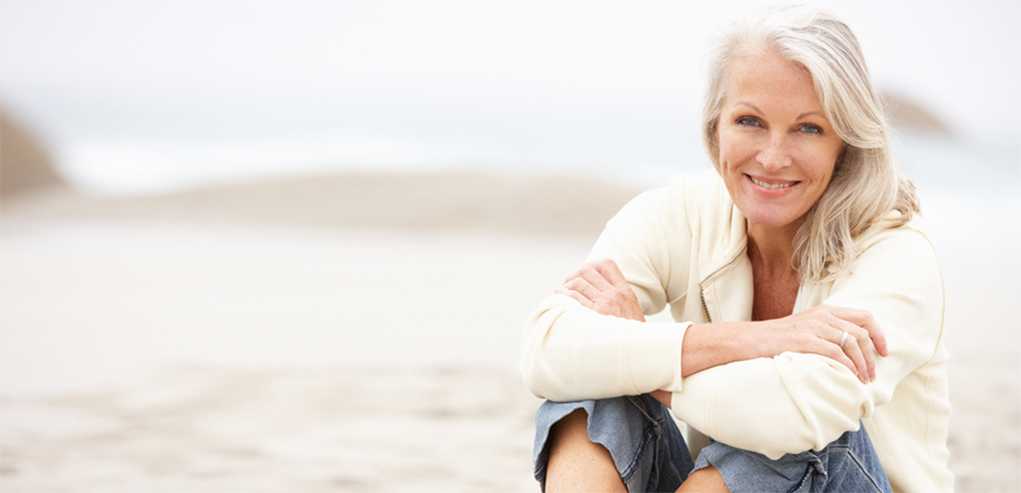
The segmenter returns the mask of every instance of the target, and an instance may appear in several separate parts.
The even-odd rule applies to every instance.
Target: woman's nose
[[[755,159],[767,170],[778,170],[791,165],[792,161],[789,155],[785,152],[781,143],[774,141],[766,148],[759,152]]]

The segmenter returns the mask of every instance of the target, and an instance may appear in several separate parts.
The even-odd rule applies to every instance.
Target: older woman
[[[952,491],[947,446],[949,407],[943,329],[943,286],[934,252],[916,216],[919,210],[912,183],[899,177],[888,154],[888,129],[856,39],[844,23],[828,15],[783,13],[740,26],[724,39],[713,64],[704,120],[704,137],[715,171],[640,194],[607,223],[585,265],[541,304],[527,323],[521,371],[532,393],[547,399],[538,412],[534,455],[536,477],[547,490],[714,491]],[[669,305],[674,322],[646,322],[644,317]],[[687,441],[668,410],[688,427]]]

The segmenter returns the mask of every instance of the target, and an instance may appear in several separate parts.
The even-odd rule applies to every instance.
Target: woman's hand
[[[765,330],[754,334],[758,345],[764,356],[771,356],[787,351],[819,354],[834,359],[848,367],[866,384],[875,378],[875,355],[887,356],[888,352],[885,337],[868,311],[822,305],[786,317],[755,323]]]
[[[570,296],[585,306],[601,314],[645,322],[645,317],[640,305],[631,287],[614,261],[608,259],[601,261],[586,263],[576,272],[566,278],[563,284],[556,292]]]
[[[645,317],[637,298],[615,262],[609,259],[584,264],[581,269],[566,278],[562,286],[556,292],[570,296],[589,308],[601,314],[614,316],[645,322]],[[658,390],[649,394],[666,407],[670,407],[671,392]]]

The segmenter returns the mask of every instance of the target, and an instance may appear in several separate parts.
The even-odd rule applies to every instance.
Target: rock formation
[[[5,202],[14,197],[21,197],[34,192],[49,188],[62,187],[66,184],[54,166],[52,158],[42,141],[9,114],[0,110],[0,202]]]

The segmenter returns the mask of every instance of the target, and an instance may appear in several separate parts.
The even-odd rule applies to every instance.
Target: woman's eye
[[[757,118],[749,116],[742,116],[737,119],[736,122],[738,125],[747,126],[760,126],[760,122]]]
[[[803,133],[814,134],[823,134],[822,128],[818,126],[813,124],[805,124],[800,127],[800,129]]]

